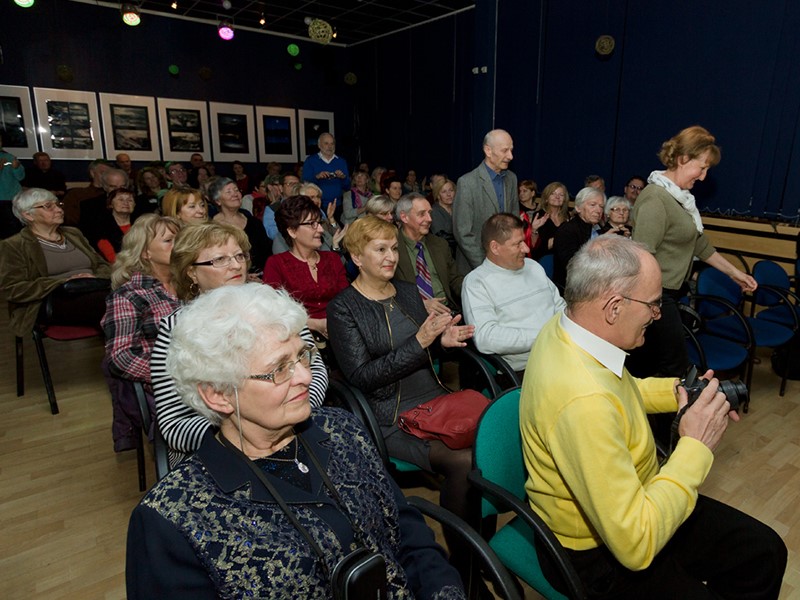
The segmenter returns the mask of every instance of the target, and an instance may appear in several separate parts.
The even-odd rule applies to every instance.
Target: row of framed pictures
[[[267,107],[200,101],[99,93],[104,137],[101,133],[96,93],[33,87],[38,127],[34,126],[29,87],[0,85],[0,131],[4,148],[19,158],[30,158],[37,150],[37,134],[43,151],[55,159],[72,159],[91,160],[105,155],[110,158],[125,152],[135,161],[188,161],[193,153],[201,153],[208,160],[254,162],[293,162],[317,151],[317,137],[324,132],[334,133],[334,113],[277,107]]]

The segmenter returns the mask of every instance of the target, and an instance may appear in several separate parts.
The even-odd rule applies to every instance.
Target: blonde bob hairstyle
[[[658,157],[667,170],[675,170],[679,165],[679,161],[684,162],[697,158],[708,151],[708,163],[710,167],[716,166],[721,160],[721,148],[716,145],[714,136],[704,128],[698,125],[694,125],[683,130],[662,144]]]
[[[134,222],[130,229],[123,237],[121,250],[117,255],[111,272],[111,289],[116,289],[129,281],[132,275],[137,272],[152,276],[152,269],[150,261],[143,256],[154,239],[164,231],[169,231],[176,235],[184,225],[179,220],[172,217],[165,217],[152,213],[141,216]]]
[[[166,366],[184,403],[217,425],[226,417],[210,409],[200,395],[198,387],[206,387],[233,397],[237,388],[243,386],[251,372],[252,361],[270,351],[270,346],[298,335],[307,322],[307,315],[303,307],[285,292],[260,283],[247,283],[240,286],[224,286],[210,291],[182,309],[172,332]]]
[[[446,178],[439,181],[433,185],[432,190],[432,196],[435,202],[439,202],[440,198],[441,191],[443,190],[444,186],[448,184],[452,185],[454,192],[457,191],[456,183]]]
[[[557,181],[549,183],[542,191],[541,196],[541,207],[545,212],[549,212],[549,197],[560,188],[564,190],[565,197],[564,201],[559,210],[559,213],[563,220],[567,220],[569,215],[569,193],[566,187],[563,183]]]
[[[209,223],[205,224],[194,224],[185,226],[176,237],[171,256],[170,265],[172,280],[178,298],[187,302],[198,296],[199,292],[189,274],[201,251],[207,248],[225,245],[231,238],[237,243],[243,252],[249,252],[251,247],[248,237],[244,231],[229,225],[218,223]],[[247,267],[249,271],[251,261],[247,260]]]
[[[181,210],[188,201],[190,196],[193,196],[197,202],[202,202],[207,208],[207,203],[199,189],[187,187],[172,187],[164,196],[162,200],[162,215],[179,218]]]
[[[354,256],[360,256],[369,242],[379,239],[395,240],[397,235],[397,229],[393,224],[389,222],[374,216],[367,216],[357,220],[349,226],[348,230],[344,238],[343,243],[348,252]]]

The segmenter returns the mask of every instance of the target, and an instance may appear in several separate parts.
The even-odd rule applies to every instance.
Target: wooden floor
[[[110,399],[98,367],[103,353],[100,339],[65,343],[45,342],[62,414],[50,414],[32,342],[25,339],[26,394],[16,398],[13,339],[6,331],[4,303],[0,303],[0,474],[0,598],[7,600],[40,598],[87,599],[124,599],[125,538],[128,516],[139,499],[134,453],[115,454],[112,449]],[[800,600],[800,400],[800,382],[790,382],[785,398],[777,397],[778,379],[769,371],[766,353],[756,371],[751,411],[729,429],[703,492],[752,514],[774,527],[789,546],[789,563],[781,598]],[[414,488],[407,492],[436,498],[429,490]],[[148,461],[149,483],[153,482],[152,464]],[[528,589],[527,598],[539,597]]]

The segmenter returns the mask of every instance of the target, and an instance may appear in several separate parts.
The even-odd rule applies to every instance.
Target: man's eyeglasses
[[[625,296],[622,296],[624,299],[642,304],[648,306],[651,310],[653,317],[659,316],[661,312],[662,302],[662,298],[658,298],[657,300],[648,302]]]
[[[625,187],[638,191],[642,191],[644,186],[638,186],[633,184],[629,184]]]
[[[224,268],[229,266],[234,259],[239,264],[243,264],[250,258],[250,254],[245,252],[239,253],[232,256],[221,256],[205,261],[192,263],[193,266],[211,266],[217,268]]]
[[[284,363],[280,365],[270,373],[251,375],[246,378],[249,379],[263,381],[270,381],[276,385],[280,385],[290,380],[294,375],[298,362],[307,369],[311,366],[310,365],[317,353],[317,348],[314,346],[306,346],[299,354],[297,360]]]
[[[299,226],[308,226],[312,228],[313,229],[315,229],[322,226],[322,224],[320,220],[309,220],[311,221],[306,221],[299,223]]]
[[[49,212],[54,210],[56,208],[63,208],[64,203],[60,201],[51,201],[38,205],[32,206],[30,210],[37,209],[37,208],[42,209]]]

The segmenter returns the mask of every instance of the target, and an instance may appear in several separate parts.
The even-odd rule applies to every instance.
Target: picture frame
[[[211,123],[211,137],[214,156],[216,161],[239,161],[253,163],[257,161],[256,142],[253,106],[245,105],[210,102],[209,107]]]
[[[155,98],[142,96],[113,94],[101,92],[99,95],[103,122],[104,140],[106,153],[109,159],[121,153],[128,154],[133,161],[159,161],[161,157],[158,135]]]
[[[54,159],[91,160],[104,157],[100,131],[100,121],[98,112],[96,94],[92,92],[44,88],[34,88],[39,137],[42,149]]]
[[[33,113],[29,88],[24,86],[0,85],[0,134],[3,140],[2,146],[10,153],[18,158],[30,159],[38,149],[36,138],[36,128]]]
[[[296,122],[296,112],[294,108],[272,107],[260,107],[255,107],[259,154],[261,162],[295,163],[298,159],[298,142]]]
[[[160,135],[163,159],[167,161],[177,161],[186,162],[190,160],[192,154],[198,153],[204,156],[205,160],[213,160],[210,144],[209,126],[206,102],[190,100],[157,98]]]
[[[334,112],[300,110],[298,112],[300,136],[300,146],[301,158],[318,153],[318,148],[317,144],[319,135],[326,132],[335,136],[334,129]]]

